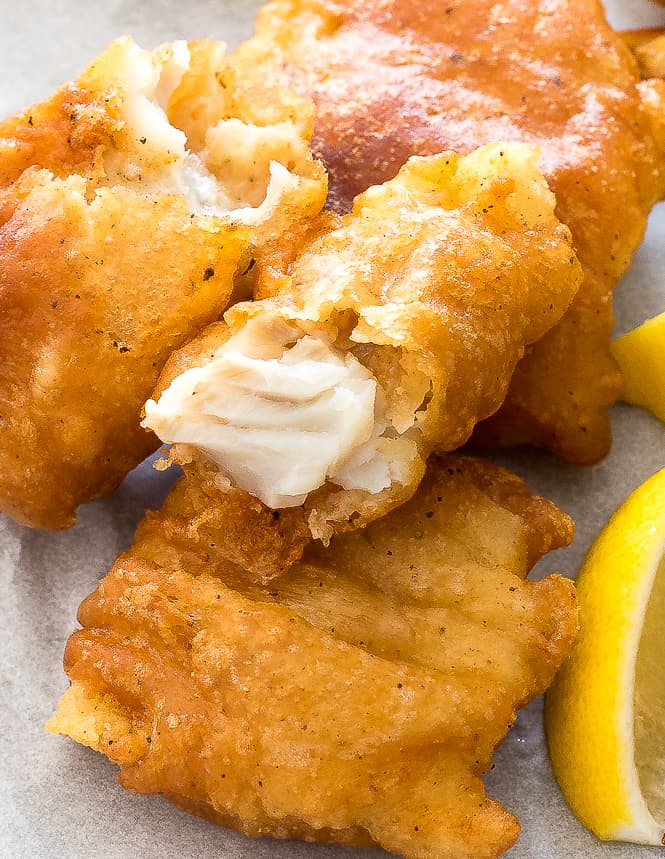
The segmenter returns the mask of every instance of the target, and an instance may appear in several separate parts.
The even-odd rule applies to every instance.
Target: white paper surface
[[[82,598],[92,591],[119,551],[131,544],[133,532],[146,506],[158,506],[171,479],[143,466],[129,477],[114,497],[81,509],[76,527],[64,533],[34,532],[0,518],[0,857],[101,857],[119,859],[158,857],[260,859],[328,859],[381,857],[383,852],[307,845],[294,842],[251,841],[180,812],[160,798],[131,795],[116,784],[113,767],[101,755],[45,733],[42,727],[67,683],[60,664],[66,638],[75,626],[75,612]],[[217,37],[232,45],[251,32],[257,0],[202,0],[187,3],[174,0],[116,0],[103,4],[61,0],[0,0],[0,116],[47,96],[60,81],[75,76],[114,37],[129,32],[146,48],[174,38]],[[619,405],[613,410],[614,446],[608,459],[594,469],[578,470],[540,452],[504,456],[501,460],[527,479],[533,490],[551,497],[577,520],[577,534],[572,548],[548,556],[536,574],[557,570],[573,575],[589,543],[625,495],[665,463],[665,427],[643,411]],[[519,816],[523,827],[520,840],[509,859],[611,859],[640,859],[663,854],[659,849],[601,843],[583,830],[567,809],[550,775],[541,726],[542,701],[537,701],[523,712],[495,758],[496,769],[487,777],[488,790]],[[644,245],[616,295],[617,332],[625,331],[665,308],[665,209],[655,210]],[[609,0],[611,19],[616,26],[665,25],[665,10],[644,0]]]

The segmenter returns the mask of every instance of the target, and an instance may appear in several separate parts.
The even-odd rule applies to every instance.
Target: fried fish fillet
[[[154,436],[140,428],[140,411],[169,355],[222,313],[241,274],[259,254],[277,249],[282,235],[322,209],[326,193],[325,171],[310,154],[312,110],[300,97],[254,89],[224,59],[224,47],[212,41],[176,42],[148,54],[127,38],[114,42],[76,82],[61,87],[52,98],[0,123],[0,508],[23,523],[43,527],[69,527],[79,503],[110,492],[130,470],[159,444]]]
[[[486,797],[480,775],[490,767],[492,753],[514,720],[515,710],[547,687],[570,647],[577,628],[573,583],[555,574],[535,583],[523,578],[541,554],[570,542],[573,523],[551,503],[531,495],[520,479],[489,463],[450,457],[435,459],[415,498],[362,532],[335,538],[329,549],[312,546],[303,561],[278,580],[261,586],[224,555],[225,532],[220,522],[213,544],[174,536],[171,513],[152,513],[140,527],[135,545],[117,561],[96,592],[85,600],[78,615],[83,628],[71,635],[64,662],[72,683],[47,726],[101,752],[120,767],[120,784],[140,793],[161,793],[182,808],[253,836],[294,837],[352,845],[376,844],[407,857],[495,857],[518,837],[519,822],[494,799]],[[197,517],[196,494],[177,487],[181,500],[189,495],[192,521]]]
[[[612,320],[611,293],[642,239],[649,210],[665,192],[665,150],[653,139],[650,101],[665,106],[663,90],[640,80],[634,58],[606,22],[600,0],[504,0],[451,0],[445,4],[422,0],[275,0],[261,9],[256,36],[238,50],[236,57],[260,79],[284,82],[315,99],[317,113],[313,146],[330,171],[330,206],[346,212],[354,196],[369,186],[391,178],[410,154],[427,155],[449,149],[464,153],[493,140],[518,140],[541,146],[540,164],[557,199],[557,216],[570,227],[586,279],[571,307],[558,326],[533,347],[517,368],[504,408],[479,432],[479,444],[538,443],[577,463],[593,463],[605,455],[610,445],[610,426],[606,411],[620,393],[621,377],[609,349]]]
[[[536,165],[537,151],[522,144],[493,144],[462,158],[452,153],[408,160],[395,179],[358,196],[351,214],[341,218],[328,215],[316,224],[290,262],[281,253],[258,265],[261,300],[233,305],[224,319],[174,356],[159,382],[158,393],[146,405],[146,424],[164,441],[198,447],[229,478],[273,509],[302,507],[312,537],[327,541],[334,532],[361,527],[409,498],[416,489],[431,450],[454,450],[467,440],[477,422],[495,412],[504,399],[512,373],[526,346],[542,337],[564,314],[581,280],[581,270],[570,245],[569,231],[554,216],[554,199]]]

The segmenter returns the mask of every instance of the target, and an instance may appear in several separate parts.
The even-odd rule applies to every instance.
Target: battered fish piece
[[[515,719],[515,710],[547,687],[568,652],[577,629],[573,583],[555,574],[535,583],[523,578],[538,557],[571,541],[572,521],[546,500],[532,497],[520,479],[489,463],[450,457],[434,460],[415,498],[365,531],[336,538],[329,548],[311,547],[302,563],[271,585],[257,585],[224,556],[223,539],[213,547],[194,542],[187,548],[171,539],[170,516],[154,512],[140,527],[137,540],[80,608],[81,629],[68,642],[64,664],[72,682],[47,727],[100,751],[119,766],[122,786],[143,793],[160,793],[182,808],[252,836],[294,837],[352,845],[376,844],[412,859],[494,857],[511,846],[519,833],[519,821],[485,793],[480,775],[489,769],[493,751]]]
[[[147,53],[126,38],[113,43],[75,83],[65,85],[50,99],[0,124],[0,509],[27,525],[54,528],[72,526],[78,504],[113,491],[125,474],[158,446],[157,438],[139,427],[141,409],[169,355],[222,314],[242,273],[261,253],[274,253],[284,234],[322,209],[326,193],[325,172],[310,154],[312,110],[300,97],[255,89],[225,61],[223,46],[211,41],[177,42]]]
[[[146,404],[146,424],[164,441],[197,447],[232,481],[274,509],[302,507],[312,537],[327,541],[334,532],[362,527],[413,495],[431,450],[454,450],[466,441],[478,421],[491,415],[501,405],[514,369],[526,346],[542,337],[564,314],[581,280],[581,270],[570,245],[569,231],[554,216],[554,199],[536,165],[537,151],[523,144],[493,144],[462,158],[452,153],[409,160],[394,180],[360,194],[347,217],[326,216],[314,226],[291,262],[281,254],[259,264],[258,301],[234,305],[221,322],[172,359],[159,382],[157,395]]]
[[[573,462],[588,465],[604,457],[610,445],[610,426],[606,410],[620,393],[621,377],[609,349],[612,320],[611,293],[642,239],[649,210],[665,192],[665,148],[653,138],[650,116],[653,99],[664,113],[665,93],[648,81],[641,84],[635,60],[607,23],[599,0],[565,0],[553,3],[540,0],[453,0],[443,5],[431,0],[273,0],[260,11],[256,35],[234,55],[261,79],[284,82],[315,99],[317,110],[313,147],[330,171],[330,206],[346,212],[355,196],[370,185],[392,178],[409,155],[429,155],[448,148],[464,154],[484,143],[499,140],[523,141],[541,146],[540,164],[557,199],[557,215],[570,229],[586,278],[563,321],[530,350],[516,370],[504,409],[478,432],[477,441],[486,445],[528,443],[544,445]]]

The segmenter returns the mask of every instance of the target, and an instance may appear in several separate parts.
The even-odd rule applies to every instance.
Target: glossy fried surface
[[[394,180],[372,188],[357,198],[351,213],[341,218],[328,215],[314,223],[290,261],[279,254],[257,265],[259,301],[235,304],[226,316],[172,358],[161,377],[155,399],[180,374],[190,368],[205,367],[228,339],[264,319],[268,333],[281,319],[334,343],[340,353],[351,352],[375,377],[383,393],[386,416],[398,434],[407,437],[415,452],[381,491],[342,487],[330,480],[308,495],[303,510],[313,536],[325,541],[335,532],[361,527],[406,500],[415,491],[431,450],[454,450],[468,439],[476,423],[494,413],[503,401],[514,370],[526,347],[544,335],[565,313],[581,281],[581,270],[570,245],[569,231],[554,216],[554,200],[537,168],[535,150],[520,144],[494,144],[461,158],[453,153],[409,160]],[[175,417],[162,441],[197,444],[195,437],[179,436]]]
[[[168,356],[221,314],[230,300],[237,268],[244,268],[260,241],[272,247],[283,230],[300,217],[318,212],[325,198],[325,176],[308,151],[312,111],[293,124],[302,99],[270,97],[266,106],[241,84],[223,59],[223,46],[211,41],[166,45],[149,55],[129,40],[115,41],[76,82],[62,86],[50,99],[0,123],[0,509],[23,523],[56,529],[73,524],[78,504],[113,490],[128,471],[159,445],[155,437],[139,427],[141,410]],[[198,199],[189,147],[220,152],[229,121],[233,132],[248,139],[243,154],[254,154],[253,166],[236,164],[240,178],[258,173],[261,125],[272,122],[290,134],[285,160],[295,164],[283,210],[260,217],[252,207],[249,220],[232,213],[246,192],[218,177],[229,205],[220,212]],[[203,116],[195,99],[215,85],[222,94]],[[214,140],[209,133],[219,119],[226,121]],[[274,146],[264,157],[277,158]]]
[[[513,843],[520,829],[515,817],[486,795],[479,776],[491,766],[491,756],[522,705],[547,687],[570,646],[577,627],[573,584],[555,575],[533,583],[523,579],[532,563],[547,550],[570,542],[572,522],[549,502],[532,496],[520,480],[492,464],[449,457],[435,460],[415,499],[362,532],[336,538],[329,548],[313,548],[283,577],[265,585],[254,582],[216,546],[173,540],[169,512],[153,513],[140,529],[137,545],[119,558],[97,591],[82,604],[79,617],[83,627],[69,640],[64,664],[72,682],[48,727],[101,751],[120,766],[119,780],[127,789],[162,794],[183,808],[254,836],[296,837],[358,845],[375,843],[406,857],[495,857]]]
[[[516,370],[505,408],[483,430],[479,439],[491,444],[539,443],[576,463],[591,463],[605,456],[611,439],[606,409],[620,393],[620,374],[608,351],[612,319],[611,293],[641,240],[650,208],[664,194],[663,151],[655,142],[649,116],[655,101],[663,113],[664,93],[649,82],[640,82],[636,61],[607,23],[599,0],[566,0],[554,4],[531,0],[453,0],[443,5],[425,0],[272,0],[260,12],[256,37],[241,47],[237,55],[259,78],[282,81],[313,97],[318,108],[313,147],[330,169],[330,206],[346,212],[354,196],[368,186],[391,178],[411,153],[426,155],[448,149],[465,153],[485,142],[516,139],[541,146],[540,164],[557,198],[557,215],[569,226],[586,278],[563,321],[534,348]]]
[[[0,196],[6,218],[0,229],[0,265],[3,269],[0,296],[0,401],[2,432],[0,436],[0,508],[21,522],[42,527],[63,527],[73,524],[78,503],[111,492],[129,470],[159,445],[157,439],[139,426],[141,408],[169,354],[225,308],[236,264],[246,244],[242,231],[203,226],[200,219],[191,220],[185,207],[173,197],[157,201],[117,191],[102,193],[89,205],[77,180],[55,181],[32,174]],[[168,269],[163,268],[165,258],[172,261]]]

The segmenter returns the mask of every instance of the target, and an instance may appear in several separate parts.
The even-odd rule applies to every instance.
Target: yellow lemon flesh
[[[545,714],[547,737],[553,770],[568,804],[581,822],[601,838],[661,845],[665,831],[665,559],[665,468],[640,486],[615,513],[590,549],[578,577],[577,590],[580,613],[580,632],[571,654],[547,696]]]
[[[662,313],[612,342],[611,350],[622,371],[625,384],[622,399],[626,402],[646,408],[659,418],[665,422],[665,313]]]

